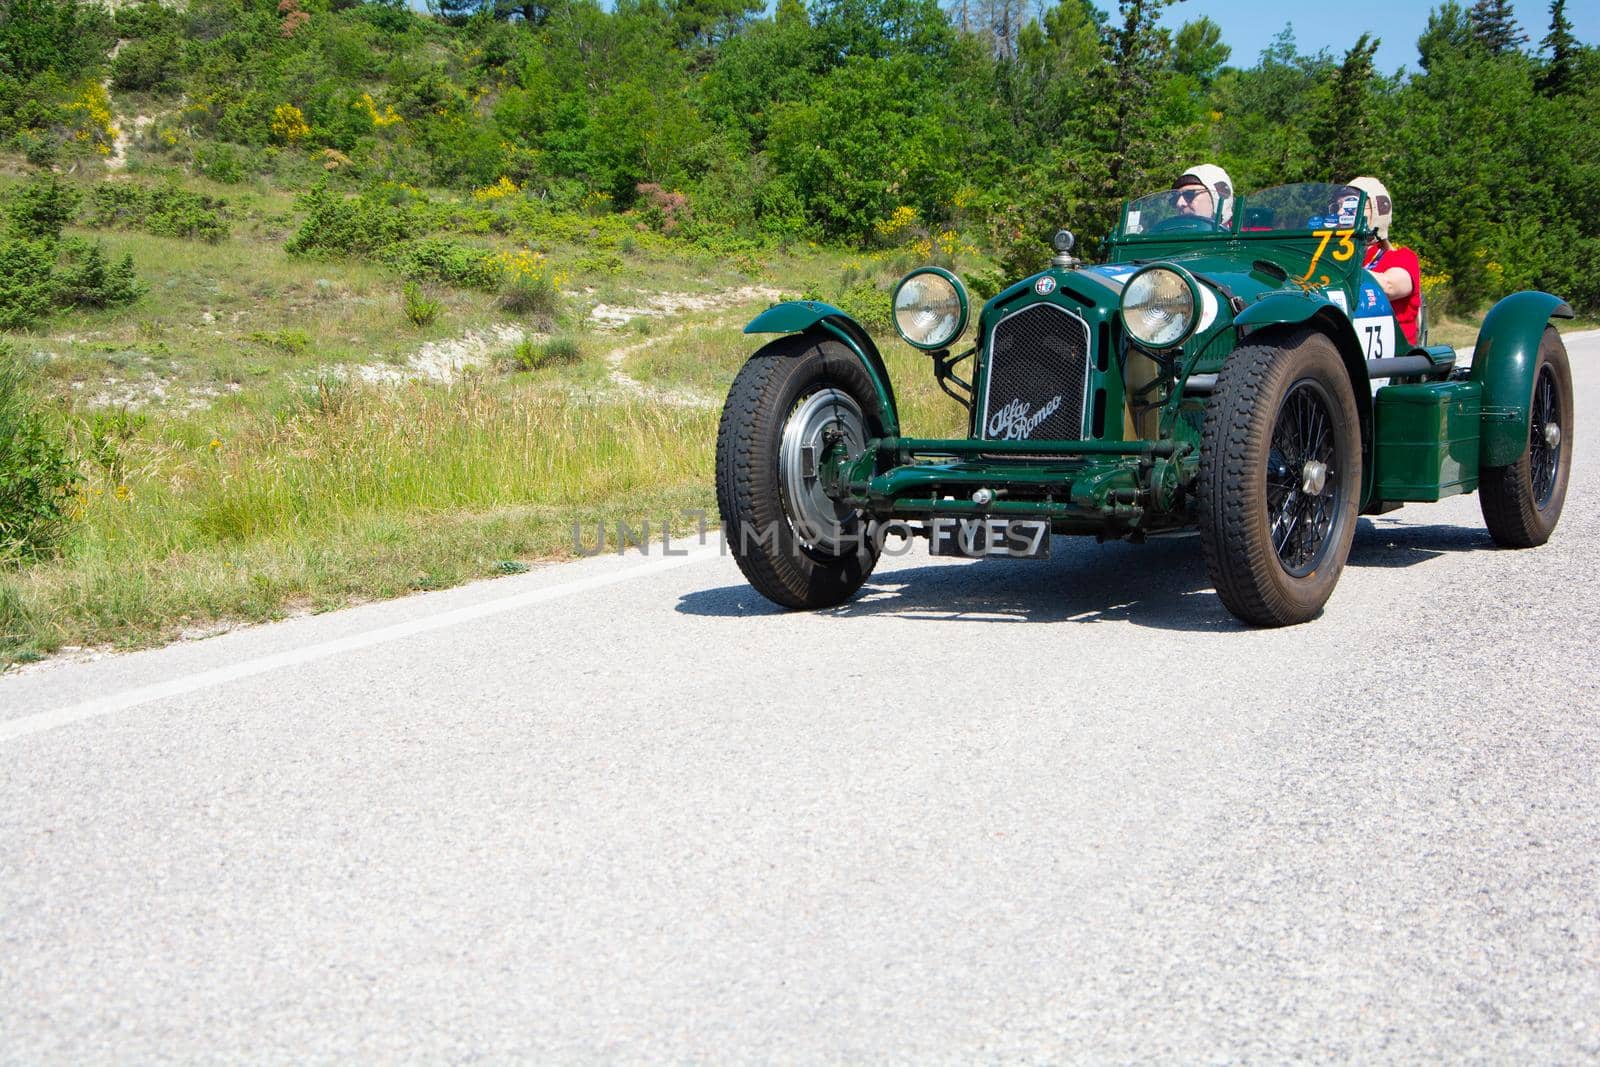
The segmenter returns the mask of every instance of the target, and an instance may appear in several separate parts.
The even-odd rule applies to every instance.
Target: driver
[[[1200,164],[1186,170],[1174,183],[1172,196],[1177,215],[1210,219],[1215,217],[1218,224],[1225,227],[1231,224],[1234,201],[1232,182],[1226,171],[1214,164]],[[1221,211],[1216,210],[1220,202]]]
[[[1391,303],[1395,316],[1406,338],[1413,344],[1418,343],[1418,322],[1420,302],[1420,262],[1414,251],[1407,247],[1393,244],[1388,237],[1393,217],[1393,202],[1385,186],[1376,178],[1363,176],[1352,179],[1347,185],[1366,194],[1366,221],[1378,238],[1366,250],[1363,265],[1372,275]]]

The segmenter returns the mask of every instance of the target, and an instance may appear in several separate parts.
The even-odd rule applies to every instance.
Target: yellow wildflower
[[[270,128],[273,137],[285,144],[293,144],[310,135],[310,128],[299,108],[292,104],[280,104],[274,110]]]

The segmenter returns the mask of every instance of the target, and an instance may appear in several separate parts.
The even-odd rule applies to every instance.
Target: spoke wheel
[[[1547,327],[1541,340],[1529,400],[1528,448],[1517,462],[1503,467],[1485,467],[1480,475],[1480,505],[1491,537],[1503,547],[1527,548],[1546,543],[1560,518],[1571,469],[1573,442],[1573,400],[1571,370],[1564,344],[1554,327]]]
[[[1548,362],[1540,367],[1534,390],[1530,415],[1530,453],[1529,460],[1531,488],[1536,508],[1547,507],[1556,482],[1560,465],[1563,421],[1555,374]]]
[[[1237,348],[1226,361],[1207,409],[1196,489],[1201,538],[1210,576],[1224,605],[1239,618],[1256,625],[1281,626],[1307,621],[1321,611],[1342,573],[1355,528],[1362,469],[1359,414],[1349,376],[1332,341],[1320,333],[1303,331]]]
[[[1317,567],[1324,556],[1335,521],[1341,475],[1334,436],[1330,397],[1319,383],[1307,378],[1296,383],[1284,400],[1274,426],[1267,463],[1267,514],[1274,551],[1287,574],[1303,578]]]

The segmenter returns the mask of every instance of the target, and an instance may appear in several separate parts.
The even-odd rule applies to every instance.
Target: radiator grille
[[[1082,438],[1089,355],[1089,329],[1082,318],[1050,303],[1037,303],[1004,318],[992,329],[987,356],[987,375],[980,437],[988,439],[1075,440]]]

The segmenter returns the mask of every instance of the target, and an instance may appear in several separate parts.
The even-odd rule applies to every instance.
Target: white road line
[[[240,662],[236,664],[130,690],[63,708],[0,722],[0,743],[214,686],[446,628],[637,579],[649,577],[720,554],[720,538],[711,544],[644,564],[510,596],[345,637]]]

